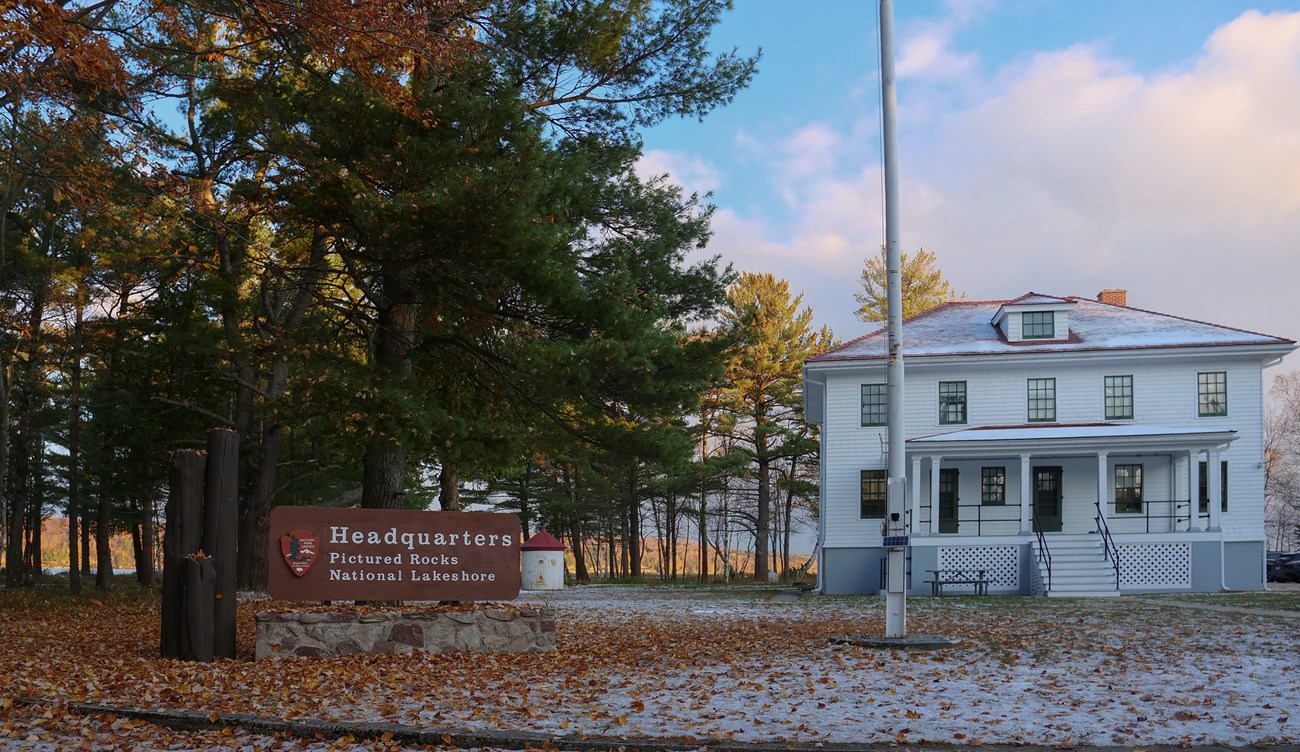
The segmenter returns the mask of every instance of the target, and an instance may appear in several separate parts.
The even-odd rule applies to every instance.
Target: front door
[[[1034,524],[1035,531],[1044,532],[1060,532],[1062,528],[1062,467],[1035,467],[1033,471],[1034,477],[1034,494],[1033,498]]]
[[[957,509],[958,497],[957,493],[958,485],[958,469],[940,469],[938,498],[939,506],[939,533],[944,534],[954,534],[958,532],[958,524]]]

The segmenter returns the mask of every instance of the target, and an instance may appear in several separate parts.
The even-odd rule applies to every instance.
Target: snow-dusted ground
[[[805,596],[792,603],[773,602],[773,590],[736,588],[580,587],[553,593],[526,593],[522,600],[556,608],[559,650],[542,655],[424,654],[201,664],[158,661],[149,645],[100,656],[48,642],[40,659],[63,667],[42,681],[19,682],[18,696],[67,696],[84,684],[86,699],[135,707],[202,708],[274,718],[320,718],[357,723],[399,723],[420,728],[543,732],[558,737],[594,736],[674,738],[696,747],[710,740],[816,743],[1117,745],[1298,744],[1300,670],[1300,617],[1194,610],[1146,599],[922,598],[909,600],[909,632],[961,637],[961,647],[937,652],[882,651],[831,644],[838,634],[883,635],[882,599]],[[0,749],[60,749],[90,743],[93,749],[365,749],[372,743],[325,740],[289,740],[235,729],[175,733],[124,718],[92,717],[62,709],[6,706],[0,681]],[[116,679],[145,671],[162,672],[157,682]],[[76,674],[72,685],[59,684],[64,674]]]
[[[486,727],[574,734],[769,741],[1087,744],[1286,744],[1300,740],[1300,715],[1296,715],[1300,668],[1297,619],[1192,611],[1137,599],[1053,600],[1018,598],[910,599],[909,632],[962,637],[961,648],[937,652],[884,651],[832,645],[826,637],[840,632],[883,635],[882,600],[805,595],[795,603],[773,603],[770,591],[587,587],[525,597],[555,607],[561,620],[560,657],[544,665],[520,664],[521,685],[487,690],[454,680],[456,670],[473,671],[473,661],[452,671],[452,703],[416,694],[383,713],[388,719],[420,726]],[[331,708],[333,718],[351,717],[382,699],[357,697],[358,704]]]

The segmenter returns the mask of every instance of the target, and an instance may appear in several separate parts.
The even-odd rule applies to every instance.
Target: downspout
[[[1229,591],[1226,582],[1226,560],[1225,562],[1226,549],[1222,529],[1218,534],[1219,539],[1220,557],[1220,571],[1221,581],[1220,585],[1221,591]]]
[[[821,420],[818,424],[819,432],[819,494],[818,537],[816,545],[817,563],[817,570],[816,593],[824,594],[825,549],[826,519],[827,506],[826,501],[826,443],[827,439],[826,422],[826,412],[828,389],[824,380],[821,391]]]

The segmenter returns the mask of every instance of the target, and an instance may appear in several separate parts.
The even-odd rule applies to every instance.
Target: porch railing
[[[1119,512],[1112,501],[1108,506],[1108,517],[1119,525],[1119,532],[1133,532],[1131,523],[1138,523],[1143,533],[1183,532],[1190,529],[1192,517],[1190,501],[1184,499],[1143,500],[1141,512]],[[954,506],[954,518],[940,518],[941,533],[945,523],[956,523],[961,534],[972,535],[971,526],[975,535],[1002,534],[996,526],[1015,525],[1017,532],[1020,518],[1020,503],[997,504],[959,503]],[[907,511],[910,531],[914,534],[929,533],[932,508],[925,503],[917,520],[912,520],[910,507]],[[1209,514],[1197,511],[1195,518],[1202,524],[1202,529],[1208,526]],[[1037,527],[1037,512],[1031,503],[1031,512]],[[1070,505],[1071,500],[1063,500],[1063,505]],[[1098,503],[1093,499],[1094,507]]]
[[[1095,504],[1097,512],[1095,520],[1103,542],[1103,549],[1106,557],[1113,565],[1116,589],[1120,590],[1120,561],[1118,549],[1111,535],[1106,518],[1102,511],[1101,503],[1099,499]]]
[[[1185,499],[1145,499],[1141,502],[1142,506],[1141,512],[1120,512],[1112,501],[1109,506],[1109,517],[1117,523],[1124,523],[1126,528],[1130,522],[1141,520],[1144,533],[1155,533],[1180,532],[1191,529],[1192,503]],[[1196,514],[1197,521],[1204,517],[1208,520],[1208,514]]]
[[[984,525],[1015,523],[1017,532],[1020,519],[1020,504],[987,504],[977,503],[963,504],[957,503],[954,507],[954,517],[950,519],[940,517],[939,521],[941,526],[946,522],[956,523],[959,527],[973,522],[976,535],[985,535]],[[930,527],[929,505],[922,507],[923,514],[921,516],[919,532],[928,532]],[[972,513],[962,511],[974,509]]]

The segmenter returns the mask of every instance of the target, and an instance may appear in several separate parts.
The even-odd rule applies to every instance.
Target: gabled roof
[[[1010,306],[1054,304],[1072,305],[1076,302],[1072,299],[1058,297],[1037,293],[1032,291],[1017,298],[1001,302],[1003,306]]]
[[[905,320],[903,328],[903,353],[905,357],[1017,354],[1032,352],[1067,352],[1105,350],[1142,350],[1166,348],[1220,346],[1277,346],[1287,353],[1297,344],[1292,340],[1076,296],[1061,298],[1032,293],[1010,300],[951,302]],[[1075,303],[1070,315],[1070,339],[1052,341],[1008,342],[992,321],[1002,306],[1035,303]],[[814,358],[808,362],[886,359],[887,330],[882,328]]]

